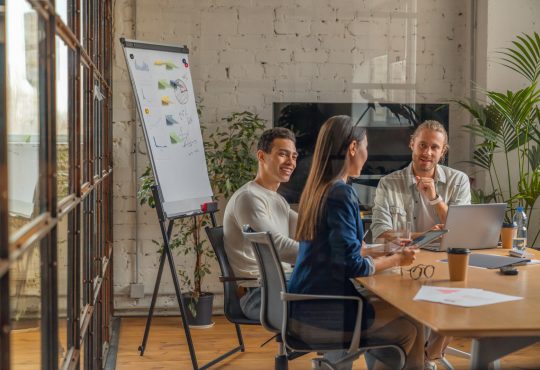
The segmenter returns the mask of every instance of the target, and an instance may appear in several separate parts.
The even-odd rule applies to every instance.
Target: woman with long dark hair
[[[307,181],[300,200],[296,239],[300,241],[299,252],[289,286],[290,293],[345,295],[360,295],[363,300],[363,335],[374,342],[384,341],[399,344],[407,354],[406,369],[423,369],[423,331],[421,326],[412,320],[404,317],[395,309],[365,292],[360,293],[349,279],[361,276],[367,276],[391,267],[409,265],[414,261],[416,250],[405,248],[400,252],[389,256],[373,257],[365,255],[362,250],[363,231],[357,195],[353,187],[347,184],[348,177],[358,177],[367,158],[367,140],[365,128],[354,126],[349,116],[335,116],[327,120],[322,126],[317,139],[313,160]],[[334,331],[342,331],[345,335],[353,331],[357,307],[354,301],[328,303],[314,302],[295,302],[291,308],[292,320]],[[389,351],[379,351],[365,357],[370,368],[381,369],[388,368],[384,361]],[[321,321],[321,313],[325,320]]]

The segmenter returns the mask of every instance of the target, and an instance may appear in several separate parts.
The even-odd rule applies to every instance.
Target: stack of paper
[[[447,304],[465,307],[473,307],[497,303],[523,299],[522,297],[506,295],[481,289],[444,287],[436,286],[422,286],[414,298],[414,300],[421,300]]]

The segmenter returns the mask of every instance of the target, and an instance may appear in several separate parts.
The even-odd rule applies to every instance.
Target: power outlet
[[[134,283],[130,284],[130,298],[134,298],[137,299],[144,298],[144,284],[140,283]]]

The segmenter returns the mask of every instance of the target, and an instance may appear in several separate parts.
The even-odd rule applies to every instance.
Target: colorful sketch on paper
[[[172,115],[166,115],[165,120],[166,118],[166,124],[169,126],[180,123],[176,120],[174,118]]]
[[[161,60],[156,60],[154,63],[154,65],[156,65],[160,66],[165,65],[166,69],[169,70],[180,68],[173,63],[174,62]]]
[[[177,80],[171,80],[170,83],[173,87],[174,88],[175,96],[177,100],[180,104],[185,104],[187,103],[189,99],[189,95],[188,90],[186,84],[183,80],[179,79],[175,79]]]
[[[171,102],[169,97],[167,96],[162,96],[161,101],[162,105],[169,105]]]
[[[158,80],[158,89],[163,90],[161,89],[165,89],[171,85],[166,81],[168,80],[162,79],[160,80]]]
[[[171,144],[179,144],[182,140],[183,139],[179,137],[177,133],[171,131],[169,135]]]
[[[161,140],[156,139],[156,137],[155,136],[151,137],[153,138],[154,144],[156,148],[165,148],[168,146],[164,143],[161,143]]]
[[[149,71],[149,67],[147,63],[143,61],[142,60],[142,64],[138,64],[138,63],[135,59],[135,66],[136,70],[141,71],[147,72]]]

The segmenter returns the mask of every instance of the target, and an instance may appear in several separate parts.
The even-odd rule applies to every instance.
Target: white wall
[[[219,124],[221,118],[234,111],[251,110],[270,122],[273,102],[289,101],[336,102],[362,102],[374,98],[378,101],[434,103],[468,95],[470,56],[470,2],[466,0],[390,0],[386,1],[364,0],[201,0],[197,1],[155,0],[118,0],[115,9],[115,39],[121,36],[157,42],[182,43],[189,45],[191,68],[196,92],[203,100],[204,108],[201,121],[210,127]],[[114,220],[115,251],[114,268],[115,309],[122,313],[146,312],[150,297],[138,300],[128,299],[129,285],[135,278],[134,255],[137,239],[142,261],[138,279],[144,282],[147,294],[151,293],[157,270],[157,252],[151,240],[160,238],[155,212],[145,207],[136,207],[133,147],[136,141],[137,161],[137,175],[146,167],[145,148],[140,135],[134,139],[135,112],[123,56],[117,42],[115,46],[114,72],[114,163],[115,167]],[[469,159],[470,139],[461,129],[467,117],[452,105],[451,110],[451,164],[464,169],[463,161]],[[170,276],[165,271],[158,307],[175,307]],[[222,294],[216,273],[207,282],[209,290]],[[177,256],[179,266],[190,261]]]

